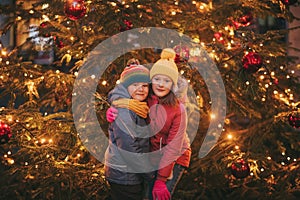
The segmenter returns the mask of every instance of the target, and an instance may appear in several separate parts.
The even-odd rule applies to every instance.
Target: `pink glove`
[[[106,114],[106,118],[109,123],[113,122],[116,118],[118,115],[118,110],[116,108],[112,107],[111,107],[107,110]]]
[[[161,180],[156,180],[154,184],[154,186],[152,192],[153,200],[169,200],[170,198],[170,192],[168,190],[165,182]]]

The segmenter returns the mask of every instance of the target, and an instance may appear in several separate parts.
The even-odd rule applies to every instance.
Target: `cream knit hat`
[[[177,85],[178,77],[178,69],[176,64],[174,60],[176,55],[175,51],[171,48],[166,48],[162,50],[160,58],[157,62],[155,62],[150,71],[150,79],[154,78],[152,77],[158,74],[163,75],[165,75],[172,79],[174,85]]]

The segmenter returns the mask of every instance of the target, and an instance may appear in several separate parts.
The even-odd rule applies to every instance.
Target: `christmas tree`
[[[147,66],[156,61],[162,48],[173,47],[177,54],[175,60],[182,75],[189,82],[187,107],[189,115],[188,130],[193,152],[191,163],[176,189],[173,199],[298,199],[300,195],[299,146],[300,136],[299,59],[290,53],[299,50],[289,42],[290,35],[300,27],[290,25],[299,20],[291,10],[299,8],[298,0],[205,0],[201,1],[183,0],[117,0],[67,0],[1,1],[0,106],[0,199],[107,199],[109,189],[103,173],[102,150],[106,148],[108,123],[104,116],[109,105],[106,100],[108,92],[117,84],[121,73],[130,58],[135,58]],[[98,129],[104,130],[99,135],[93,132]]]

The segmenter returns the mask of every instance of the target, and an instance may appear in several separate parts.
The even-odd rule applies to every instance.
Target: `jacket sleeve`
[[[176,160],[183,154],[185,150],[182,147],[186,132],[187,122],[187,117],[185,109],[183,105],[184,104],[180,104],[180,109],[178,109],[175,115],[167,138],[166,145],[162,150],[162,157],[160,161],[159,168],[157,176],[157,179],[161,180],[166,181],[167,179],[171,174]]]
[[[148,166],[150,172],[150,164],[147,152],[149,152],[149,134],[148,136],[150,130],[148,126],[141,126],[137,125],[137,118],[136,114],[131,111],[127,109],[119,108],[118,111],[118,116],[113,123],[113,129],[112,133],[114,136],[115,141],[115,145],[112,145],[112,148],[115,148],[115,151],[118,151],[121,158],[131,170],[138,172],[142,169],[147,170],[144,166]],[[140,138],[141,135],[146,138]]]

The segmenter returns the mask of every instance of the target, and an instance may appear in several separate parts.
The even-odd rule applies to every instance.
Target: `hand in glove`
[[[171,195],[170,196],[170,192],[168,190],[165,182],[161,180],[156,180],[154,184],[154,186],[152,192],[153,200],[169,200]]]
[[[112,107],[111,107],[107,110],[106,114],[106,118],[109,123],[113,122],[116,118],[118,115],[118,110],[116,108]]]
[[[123,98],[125,99],[119,99],[112,102],[112,105],[118,108],[126,108],[134,112],[138,115],[143,118],[147,118],[148,113],[149,111],[149,107],[148,107],[146,102],[141,102],[137,100],[133,99],[127,99]]]

